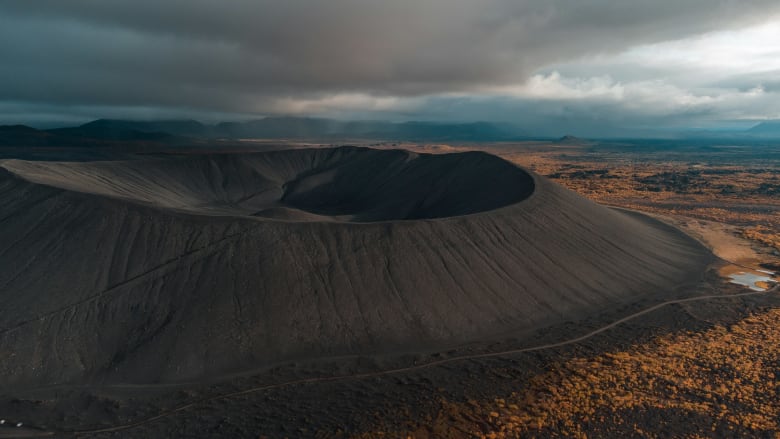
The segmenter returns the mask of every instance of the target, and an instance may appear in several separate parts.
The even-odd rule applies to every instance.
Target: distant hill
[[[42,131],[23,125],[9,125],[5,126],[0,126],[0,146],[48,146],[52,141],[54,136]]]
[[[251,138],[274,139],[342,139],[356,138],[401,141],[497,141],[523,138],[523,133],[511,125],[484,122],[462,123],[450,123],[415,121],[397,123],[382,121],[344,121],[321,118],[295,117],[268,117],[261,119],[243,122],[225,122],[214,125],[208,125],[192,120],[141,121],[106,119],[99,119],[79,126],[44,130],[38,130],[24,126],[7,126],[0,133],[0,145],[12,146],[50,146],[71,145],[78,146],[98,142],[127,142],[186,143],[195,139],[208,139],[225,138],[230,139]]]
[[[556,140],[555,143],[560,144],[581,144],[590,143],[588,140],[582,139],[578,137],[570,135],[566,135]]]
[[[207,125],[191,120],[149,121],[136,121],[101,119],[76,127],[48,130],[53,134],[116,140],[164,140],[169,135],[197,138],[255,138],[278,139],[346,138],[378,138],[394,140],[440,141],[446,140],[483,141],[512,139],[520,137],[522,133],[510,126],[483,122],[467,123],[409,122],[397,123],[382,121],[344,121],[321,118],[295,117],[268,117],[261,119],[243,122],[225,122],[214,125]]]
[[[208,134],[209,127],[195,120],[171,120],[149,121],[135,121],[104,119],[100,119],[81,126],[82,128],[91,129],[109,129],[148,132],[157,132],[183,136],[202,136]]]
[[[384,138],[398,140],[502,140],[520,137],[521,133],[506,126],[484,122],[468,123],[407,122],[397,123],[378,121],[342,121],[318,118],[280,117],[270,117],[253,121],[224,123],[217,124],[213,132],[220,136],[236,138],[326,138],[331,137]]]
[[[76,127],[63,128],[48,130],[49,133],[60,136],[79,137],[108,140],[131,141],[149,141],[163,140],[170,137],[174,134],[171,129],[179,132],[186,131],[184,122],[143,122],[101,119]]]
[[[40,130],[24,125],[14,125],[0,126],[0,147],[26,148],[31,147],[45,148],[60,147],[77,148],[149,146],[147,145],[181,143],[184,138],[157,131],[153,132],[148,132],[117,126],[105,126],[88,124],[77,127],[46,130]]]
[[[315,118],[281,117],[270,117],[246,122],[224,122],[216,125],[213,132],[220,137],[241,138],[302,138],[325,137],[342,132],[346,123],[334,120]]]
[[[105,143],[103,140],[89,139],[77,136],[65,136],[43,130],[39,130],[25,125],[9,125],[7,126],[0,126],[0,146],[5,147],[67,147],[90,146],[90,144]]]
[[[748,133],[753,135],[768,136],[775,136],[780,137],[780,120],[773,120],[760,123],[746,131]]]
[[[420,122],[407,122],[396,126],[396,133],[400,136],[408,136],[413,139],[469,140],[501,140],[515,138],[519,137],[517,132],[513,132],[510,128],[500,125],[485,122],[481,122],[458,124],[443,124]]]

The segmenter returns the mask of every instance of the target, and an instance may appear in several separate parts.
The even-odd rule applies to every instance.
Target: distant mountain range
[[[780,121],[774,120],[760,123],[746,131],[753,135],[771,137],[780,137]]]
[[[98,146],[110,146],[114,144],[124,144],[128,142],[137,143],[154,143],[167,142],[176,138],[170,134],[162,132],[152,132],[114,127],[108,128],[90,123],[78,127],[41,130],[22,125],[0,126],[0,146],[71,147]]]
[[[522,137],[523,133],[511,126],[484,122],[462,123],[409,122],[397,123],[378,121],[340,121],[329,119],[285,117],[271,117],[253,121],[238,123],[221,123],[212,127],[211,136],[235,138],[361,138],[399,140],[470,140],[504,140]]]
[[[296,117],[268,117],[261,119],[243,122],[224,122],[211,125],[192,120],[134,121],[130,120],[100,119],[79,126],[44,130],[40,130],[22,125],[0,126],[0,146],[36,146],[40,147],[71,146],[77,147],[119,144],[190,144],[194,141],[217,139],[301,139],[334,140],[365,139],[391,141],[453,142],[504,141],[528,139],[529,135],[514,125],[488,122],[448,123],[413,121],[409,122],[365,121],[344,121],[320,118]],[[693,132],[681,134],[681,139],[701,138],[706,139],[722,138],[737,139],[780,139],[780,121],[766,121],[744,131],[720,132]],[[581,139],[568,135],[556,140],[559,144],[581,143]]]
[[[350,139],[354,138],[399,141],[485,141],[508,140],[523,137],[523,133],[511,126],[484,122],[464,123],[409,122],[397,123],[378,121],[341,121],[329,119],[288,117],[271,117],[247,122],[226,122],[210,125],[191,120],[138,121],[101,119],[74,127],[40,130],[21,125],[6,126],[0,127],[0,145],[11,146],[27,145],[44,146],[59,146],[82,145],[86,142],[93,141],[174,143],[194,139],[240,139],[245,138],[268,139]]]
[[[150,140],[154,141],[165,140],[173,135],[199,137],[198,130],[202,129],[203,125],[195,121],[159,121],[149,122],[100,119],[80,126],[47,130],[48,132],[57,135],[65,136],[95,138],[111,140]]]

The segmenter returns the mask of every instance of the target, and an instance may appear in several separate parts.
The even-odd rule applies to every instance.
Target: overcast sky
[[[100,117],[147,119],[191,117],[208,122],[287,114],[357,119],[492,121],[517,123],[533,131],[553,134],[557,130],[589,135],[603,131],[706,128],[748,126],[758,120],[780,118],[780,3],[776,0],[575,0],[278,0],[125,0],[2,0],[0,12],[0,123],[76,123]]]

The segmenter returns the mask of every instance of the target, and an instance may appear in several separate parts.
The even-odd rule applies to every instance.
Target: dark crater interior
[[[481,152],[473,152],[433,155],[397,150],[379,150],[351,147],[327,149],[306,149],[235,155],[193,155],[125,162],[49,163],[16,162],[7,166],[13,171],[34,181],[81,192],[94,193],[156,206],[208,215],[232,215],[262,217],[294,221],[333,221],[366,222],[443,218],[492,210],[526,199],[534,190],[533,178],[525,171],[497,157]]]

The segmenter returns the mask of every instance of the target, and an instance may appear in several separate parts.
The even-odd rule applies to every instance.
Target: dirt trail
[[[627,316],[580,336],[558,342],[523,348],[488,353],[459,356],[412,366],[375,372],[326,377],[314,377],[255,387],[244,390],[202,399],[161,413],[155,416],[140,421],[113,427],[99,429],[68,432],[59,432],[58,434],[77,436],[86,436],[94,434],[116,432],[130,429],[144,425],[184,411],[190,408],[213,401],[274,389],[296,385],[343,381],[348,380],[374,378],[395,374],[411,372],[457,362],[478,359],[499,357],[557,348],[581,342],[611,329],[621,324],[641,316],[671,305],[701,301],[726,299],[738,297],[780,293],[780,284],[768,291],[752,292],[724,295],[709,295],[666,301]],[[41,437],[53,434],[52,432],[41,433]]]

